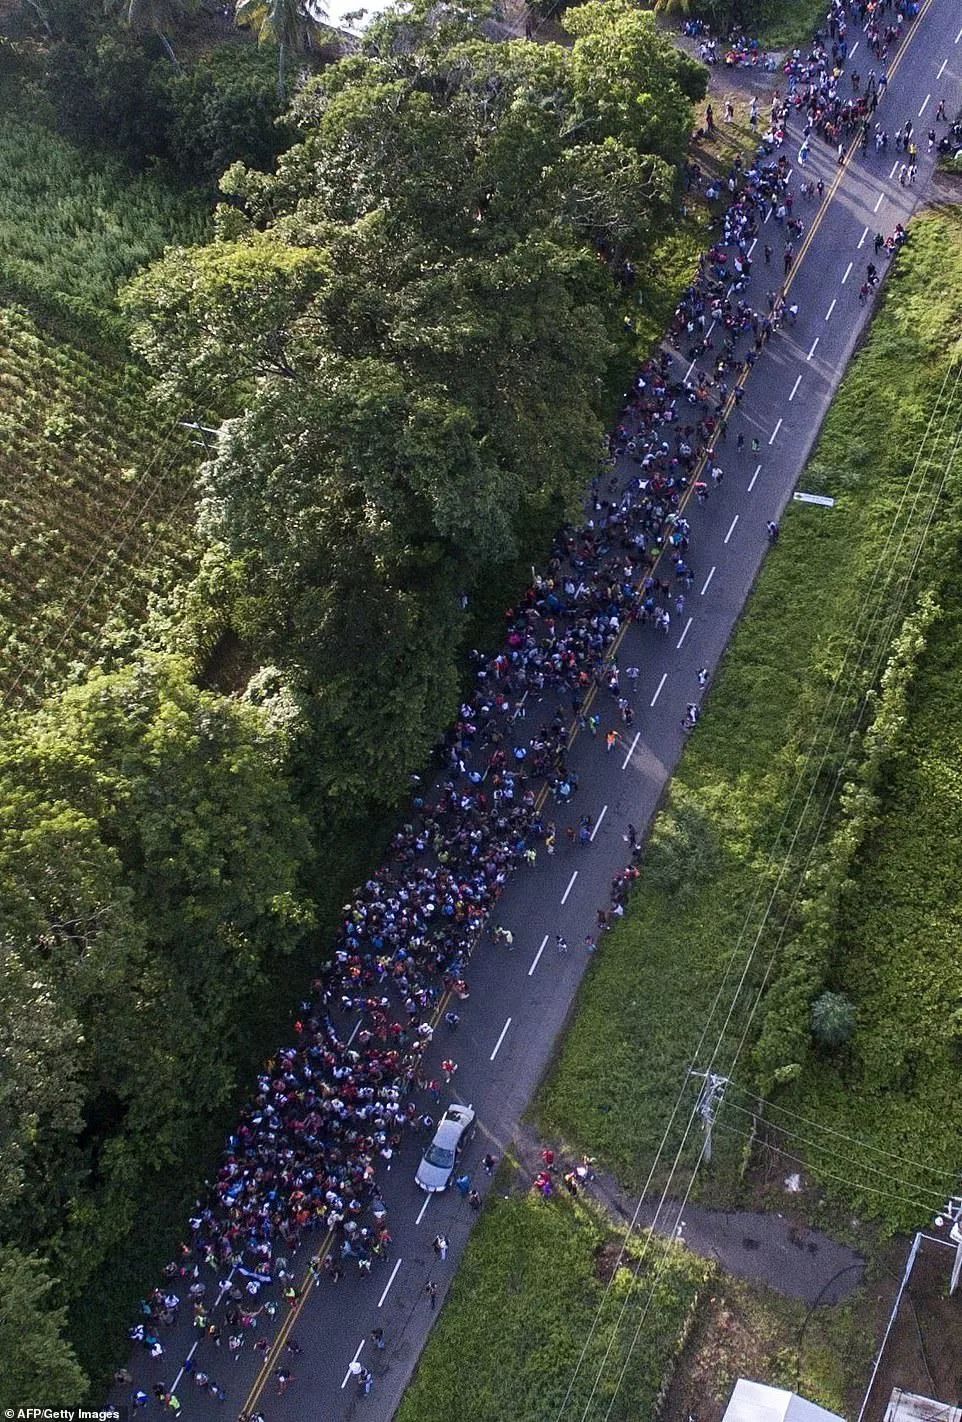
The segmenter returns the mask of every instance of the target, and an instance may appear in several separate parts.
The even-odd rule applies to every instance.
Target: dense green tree
[[[258,47],[231,43],[218,46],[189,66],[177,69],[168,64],[155,64],[151,77],[154,103],[161,105],[166,118],[162,154],[182,171],[216,182],[230,164],[237,160],[260,167],[271,167],[277,155],[295,139],[294,129],[281,118],[287,96],[276,94],[276,64],[269,46]]]
[[[454,692],[462,594],[520,551],[518,531],[537,512],[573,513],[600,449],[599,391],[617,312],[610,275],[627,257],[638,262],[669,216],[688,129],[694,67],[626,0],[579,9],[574,46],[487,43],[465,12],[391,14],[374,26],[361,48],[300,91],[293,113],[302,138],[268,175],[236,166],[226,175],[216,242],[202,250],[170,252],[127,295],[139,344],[171,395],[232,415],[203,480],[203,532],[247,568],[247,595],[235,618],[257,651],[286,668],[307,697],[323,783],[335,794],[391,800],[444,724]]]
[[[53,1283],[42,1261],[34,1255],[27,1255],[13,1248],[0,1246],[0,1356],[4,1360],[0,1373],[0,1408],[48,1407],[53,1403],[75,1404],[87,1395],[87,1381],[72,1350],[61,1335],[66,1311],[50,1302]]]
[[[158,1167],[175,1157],[186,1120],[226,1100],[243,1047],[247,1011],[259,987],[312,923],[299,883],[308,843],[285,777],[286,737],[270,726],[268,709],[236,703],[197,688],[176,658],[150,658],[118,673],[95,675],[38,715],[23,719],[0,753],[0,872],[9,944],[0,985],[0,1061],[17,1059],[17,1074],[0,1080],[0,1177],[6,1206],[0,1213],[6,1237],[28,1249],[43,1240],[69,1291],[132,1224],[137,1195]],[[21,1118],[14,1119],[12,1091],[20,1098]]]
[[[836,992],[826,991],[820,995],[813,1005],[811,1014],[812,1032],[817,1042],[821,1045],[832,1049],[840,1047],[849,1041],[854,1034],[856,1022],[855,1008],[850,1000],[844,995]]]
[[[268,42],[277,46],[278,60],[277,87],[278,98],[283,100],[286,90],[286,66],[288,57],[316,46],[328,32],[324,23],[327,8],[318,0],[236,0],[235,13],[237,25],[254,29],[259,43]]]

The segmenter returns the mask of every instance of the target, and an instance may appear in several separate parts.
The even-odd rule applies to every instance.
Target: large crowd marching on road
[[[391,1159],[408,1132],[430,1130],[434,1122],[417,1089],[441,1096],[424,1063],[440,1007],[454,1029],[471,962],[511,872],[555,851],[558,819],[579,788],[568,754],[572,722],[595,734],[603,725],[609,750],[634,719],[638,668],[621,669],[612,652],[629,623],[643,623],[664,634],[694,582],[686,501],[705,501],[724,474],[715,453],[742,393],[738,378],[784,321],[797,315],[776,283],[765,311],[755,311],[744,295],[752,268],[750,252],[768,219],[783,233],[782,259],[787,276],[802,232],[784,144],[789,105],[804,118],[803,151],[814,133],[833,146],[866,129],[887,81],[885,65],[910,7],[904,0],[833,0],[826,26],[807,55],[795,54],[786,62],[787,94],[775,93],[757,159],[746,169],[737,159],[722,186],[691,165],[688,186],[727,200],[720,239],[700,260],[697,278],[678,305],[665,350],[641,367],[610,442],[608,463],[592,484],[587,521],[559,532],[548,564],[508,615],[506,641],[494,658],[472,653],[474,683],[445,742],[440,784],[429,790],[416,778],[408,819],[395,835],[386,861],[345,907],[334,951],[294,1025],[293,1041],[268,1061],[161,1285],[146,1300],[130,1335],[155,1358],[166,1357],[165,1330],[186,1310],[202,1346],[179,1372],[220,1399],[226,1391],[210,1374],[248,1350],[267,1350],[263,1327],[296,1292],[293,1255],[303,1247],[314,1278],[336,1284],[348,1267],[365,1273],[390,1256],[391,1234],[378,1184],[378,1167]],[[842,97],[848,23],[863,24],[878,67]],[[599,910],[598,931],[620,913],[636,871],[637,836],[630,830],[631,865],[613,883],[611,904]],[[182,1410],[180,1397],[158,1382],[153,1396],[173,1414]],[[567,837],[590,843],[591,820],[584,816]],[[154,1401],[140,1387],[131,1395],[135,1409]],[[286,1390],[292,1374],[277,1369],[277,1391]],[[447,1059],[443,1073],[450,1082],[457,1064]],[[512,942],[510,931],[499,929],[495,941]]]

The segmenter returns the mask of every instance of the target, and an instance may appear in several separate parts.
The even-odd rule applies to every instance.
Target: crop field
[[[13,79],[0,77],[0,107],[4,111],[0,132],[0,169],[5,177],[0,187],[0,275],[9,283],[77,299],[89,304],[112,303],[119,285],[171,243],[188,243],[203,240],[207,216],[196,194],[171,187],[149,174],[133,175],[120,160],[105,154],[87,153],[40,122],[25,116],[26,100]]]
[[[29,703],[56,676],[64,675],[73,660],[95,656],[105,624],[137,620],[152,588],[168,581],[189,541],[189,499],[195,454],[186,432],[160,419],[146,401],[146,380],[137,368],[121,363],[112,365],[67,342],[51,339],[25,308],[0,305],[0,692],[15,703]]]
[[[131,626],[141,618],[151,589],[167,587],[183,561],[191,518],[189,490],[197,453],[185,432],[162,418],[147,403],[148,382],[124,351],[124,329],[114,301],[120,284],[171,243],[201,240],[206,226],[205,207],[197,195],[168,187],[154,176],[132,174],[115,157],[85,153],[34,117],[14,75],[0,75],[0,164],[5,177],[0,189],[0,691],[13,704],[27,704],[74,664],[96,656],[107,629]]]

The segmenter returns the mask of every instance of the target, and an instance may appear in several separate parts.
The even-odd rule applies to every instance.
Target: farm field
[[[115,297],[121,282],[171,242],[201,239],[206,220],[201,201],[190,192],[175,192],[153,177],[131,175],[117,159],[84,152],[26,114],[28,99],[9,74],[0,76],[0,102],[4,108],[0,153],[5,177],[0,194],[0,620],[0,691],[13,704],[27,704],[78,661],[97,655],[108,623],[118,630],[139,620],[151,590],[167,587],[184,563],[191,520],[190,485],[197,454],[184,431],[160,418],[147,402],[148,383],[126,352]]]
[[[185,432],[158,417],[147,402],[147,382],[138,369],[122,362],[110,363],[65,340],[52,338],[24,307],[0,305],[0,446],[3,450],[0,495],[0,689],[15,702],[28,702],[76,659],[92,657],[108,620],[119,627],[139,617],[151,589],[164,585],[180,565],[189,541],[189,499],[195,452]]]
[[[205,237],[206,213],[198,196],[187,189],[178,189],[149,174],[133,174],[119,159],[109,154],[85,151],[30,115],[31,97],[22,91],[15,75],[0,73],[0,103],[5,117],[0,133],[0,164],[5,178],[0,193],[0,276],[6,283],[81,300],[91,306],[112,305],[119,286],[172,242],[199,242]]]

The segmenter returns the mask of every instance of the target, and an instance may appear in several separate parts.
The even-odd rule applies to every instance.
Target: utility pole
[[[730,1078],[715,1073],[692,1071],[691,1076],[702,1079],[703,1083],[696,1106],[697,1114],[702,1118],[705,1134],[703,1157],[706,1162],[712,1159],[712,1130],[718,1110],[723,1101],[725,1091],[729,1083]]]
[[[962,1197],[949,1197],[942,1215],[951,1222],[949,1237],[956,1246],[955,1256],[950,1281],[949,1294],[953,1295],[957,1289],[962,1272]],[[942,1220],[937,1218],[936,1223],[941,1224]]]
[[[182,420],[178,422],[183,428],[197,432],[202,438],[190,442],[204,448],[206,454],[212,453],[213,445],[208,441],[209,436],[216,438],[219,432],[216,428],[209,427],[195,421]]]

